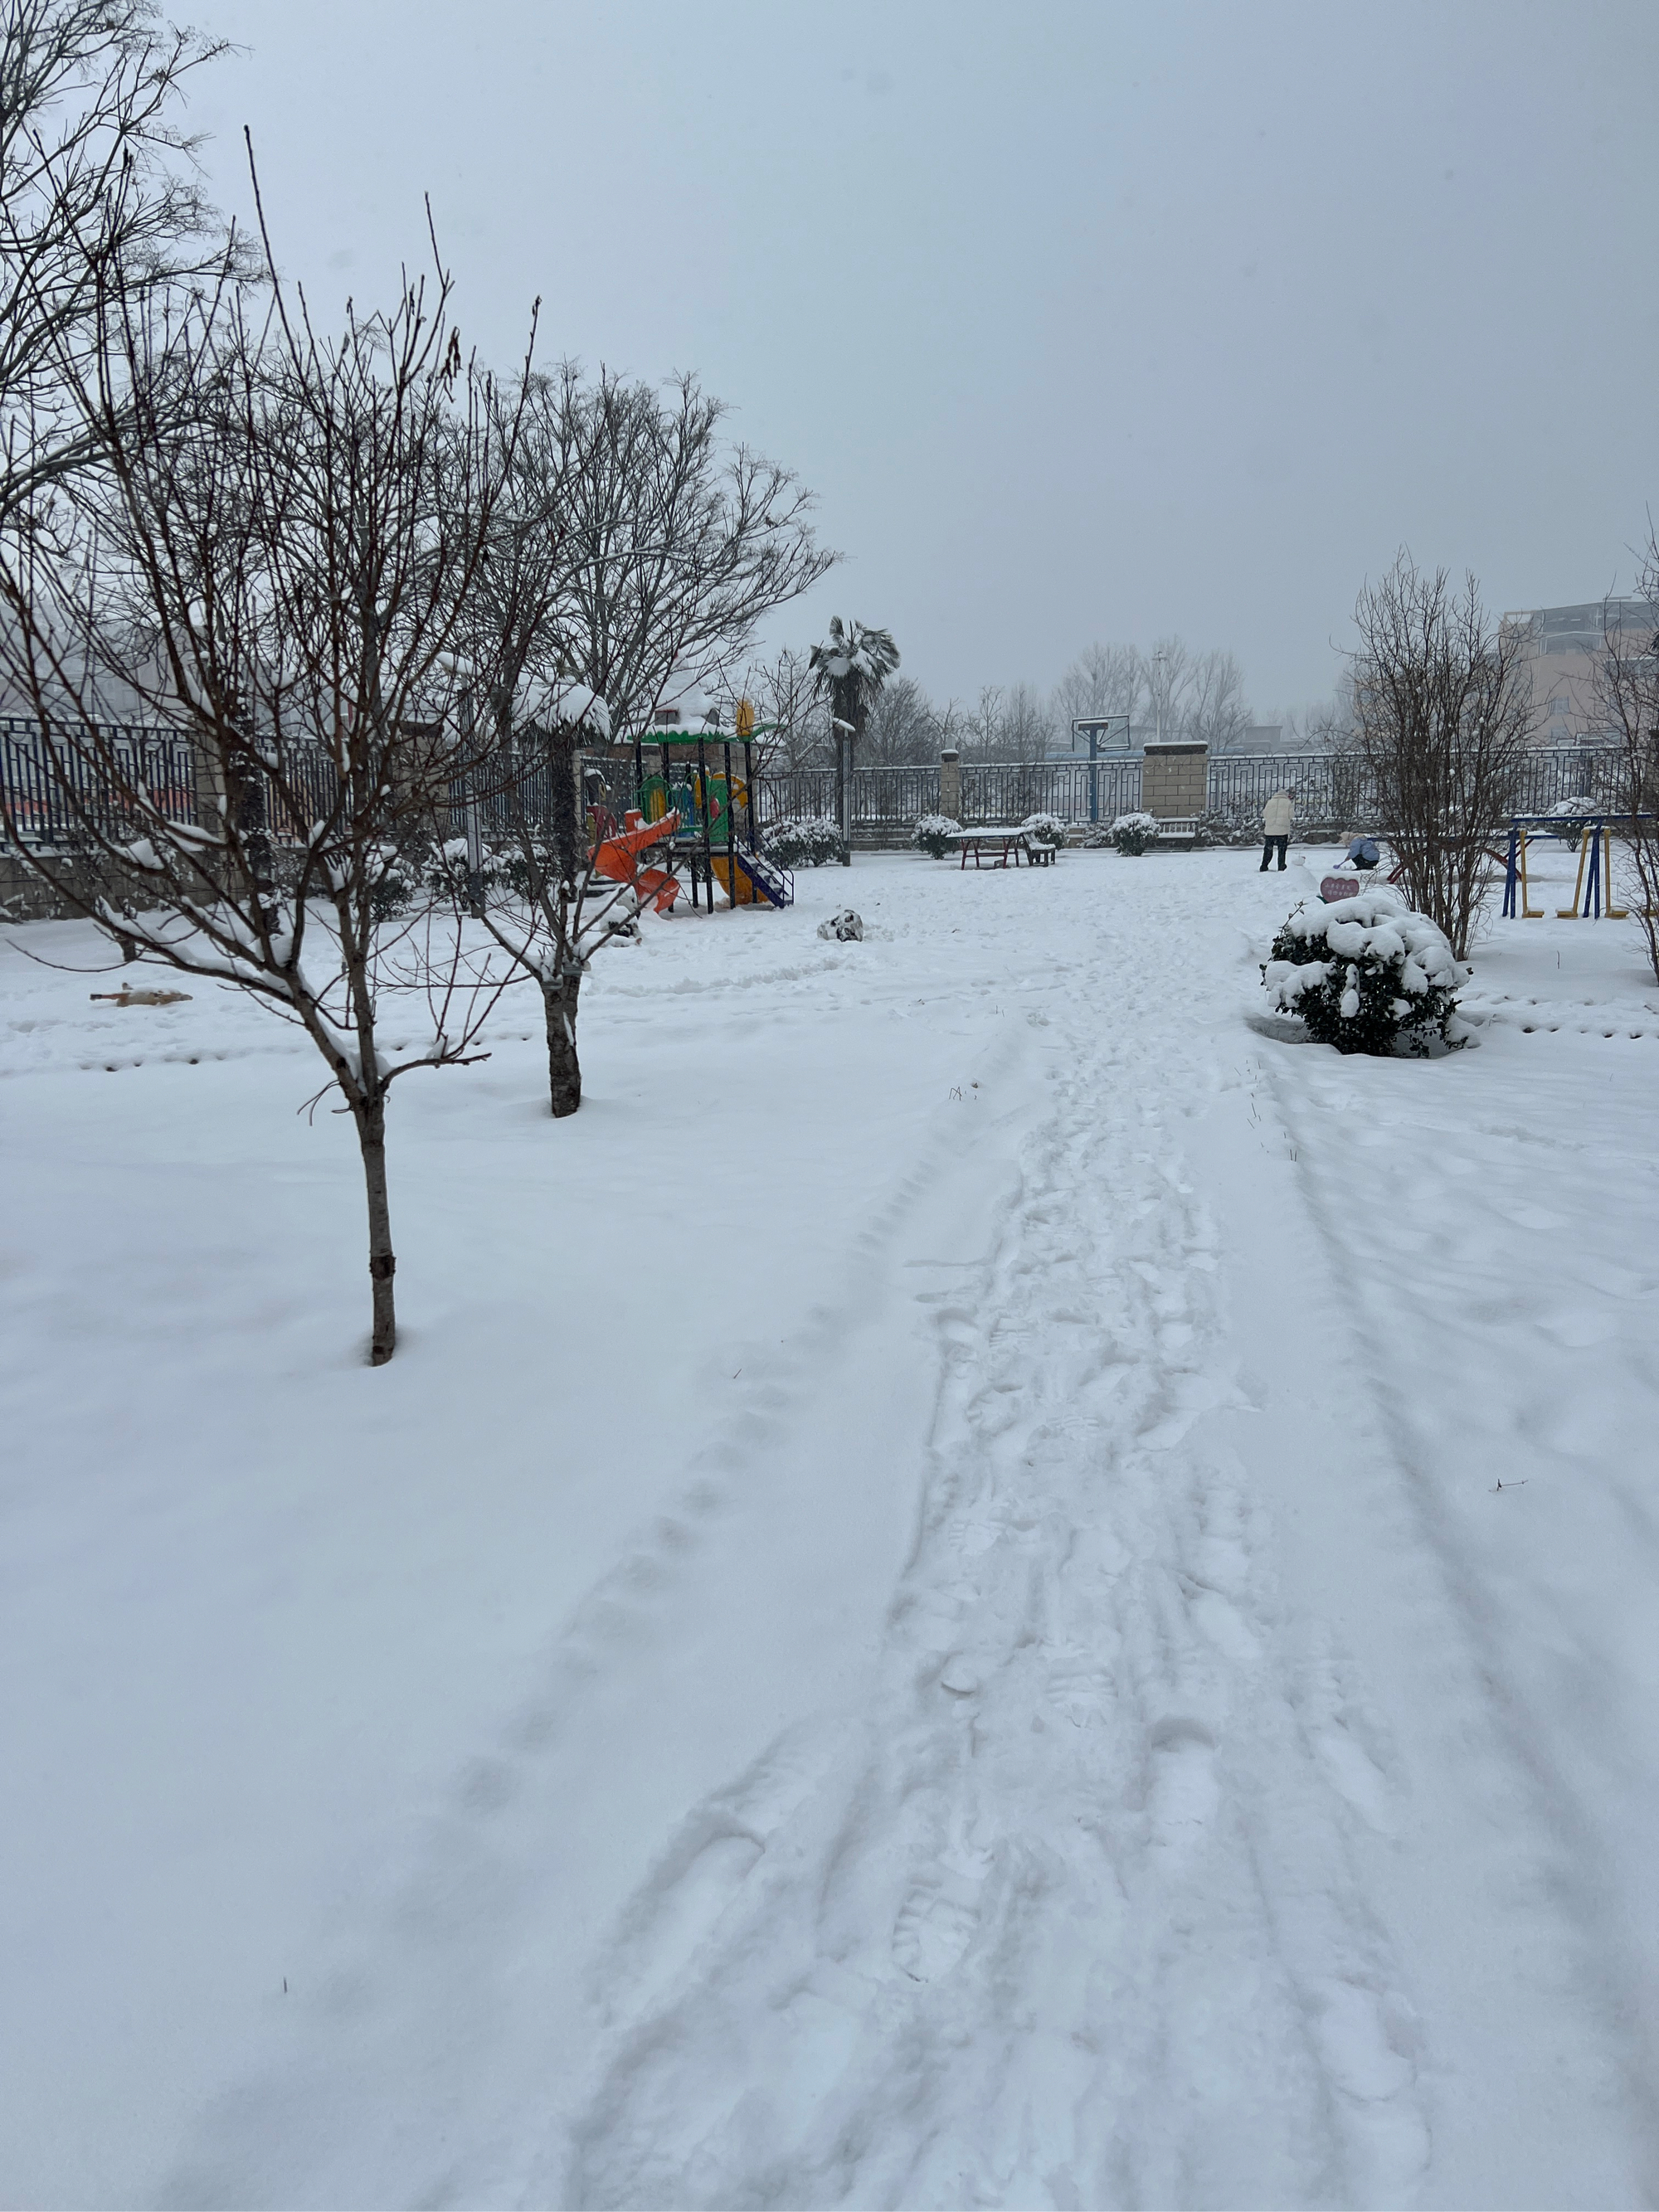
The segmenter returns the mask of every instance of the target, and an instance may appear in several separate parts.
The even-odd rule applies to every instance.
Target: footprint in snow
[[[1215,1738],[1204,1724],[1189,1717],[1172,1717],[1158,1723],[1151,1731],[1146,1803],[1152,1843],[1184,1857],[1201,1843],[1218,1806],[1220,1791],[1214,1769]]]
[[[901,1906],[895,1923],[891,1948],[895,1963],[914,1980],[925,1983],[938,1979],[958,1965],[969,1948],[979,1927],[983,1874],[940,1867],[933,1875],[915,1885]]]

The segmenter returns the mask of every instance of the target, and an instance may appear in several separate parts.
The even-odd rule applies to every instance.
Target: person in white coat
[[[1294,826],[1295,807],[1291,792],[1282,787],[1269,797],[1262,811],[1264,841],[1261,872],[1267,872],[1276,848],[1279,872],[1285,871],[1288,839]]]

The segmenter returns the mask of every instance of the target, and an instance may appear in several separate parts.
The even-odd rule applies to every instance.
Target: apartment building
[[[1659,608],[1639,599],[1610,598],[1575,605],[1512,612],[1504,617],[1504,631],[1523,633],[1524,660],[1530,679],[1540,743],[1561,745],[1595,740],[1601,733],[1594,677],[1607,637],[1617,637],[1624,652],[1650,650],[1659,622]]]

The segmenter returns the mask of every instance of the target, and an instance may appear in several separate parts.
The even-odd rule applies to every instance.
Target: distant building
[[[1650,647],[1659,624],[1659,609],[1644,600],[1608,598],[1601,601],[1506,614],[1502,623],[1505,631],[1522,633],[1524,659],[1540,744],[1563,745],[1594,741],[1601,735],[1596,704],[1595,675],[1607,636],[1619,636],[1624,651],[1642,651]]]

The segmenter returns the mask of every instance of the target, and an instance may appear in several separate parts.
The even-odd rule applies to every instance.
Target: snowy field
[[[401,1349],[369,1371],[362,1188],[348,1124],[297,1113],[322,1071],[291,1032],[210,987],[168,1009],[93,1004],[118,981],[32,963],[99,958],[92,933],[65,923],[0,932],[3,1462],[0,1482],[0,2194],[9,2205],[1638,2205],[1659,2196],[1659,1006],[1633,922],[1498,922],[1474,951],[1478,1048],[1428,1064],[1342,1059],[1263,1014],[1255,963],[1325,855],[1280,878],[1231,854],[1063,856],[1052,872],[968,874],[904,855],[801,877],[799,908],[647,923],[643,945],[604,955],[584,1003],[585,1109],[550,1121],[537,1005],[508,1003],[486,1065],[402,1082],[390,1112]],[[821,942],[817,921],[850,897],[871,928],[862,945]]]

